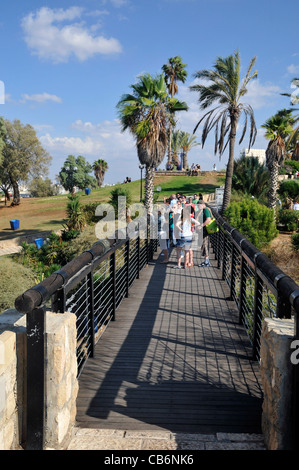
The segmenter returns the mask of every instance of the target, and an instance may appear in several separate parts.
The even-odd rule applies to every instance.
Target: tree
[[[275,115],[270,117],[261,127],[266,129],[265,137],[270,140],[266,150],[266,165],[270,173],[270,188],[268,198],[268,205],[270,209],[275,209],[277,199],[278,177],[279,170],[283,165],[285,157],[285,153],[286,147],[285,140],[293,131],[293,126],[294,120],[291,114],[291,110],[285,110],[278,111]]]
[[[29,190],[30,192],[32,197],[48,197],[53,196],[57,194],[57,188],[53,185],[51,180],[48,178],[37,177],[39,178],[33,178],[30,183],[29,186]]]
[[[176,168],[180,163],[179,153],[181,152],[182,148],[182,131],[180,130],[172,130],[171,141],[171,160],[173,164],[174,164]]]
[[[253,110],[250,105],[239,102],[247,92],[248,83],[253,79],[257,77],[257,71],[252,72],[256,59],[254,56],[251,60],[245,76],[241,82],[240,75],[241,61],[239,51],[225,58],[218,57],[214,65],[214,70],[201,70],[195,73],[195,78],[208,80],[208,84],[197,84],[190,87],[191,90],[199,93],[199,101],[201,109],[205,109],[217,102],[220,104],[209,111],[200,119],[193,132],[194,134],[203,120],[202,145],[203,147],[208,135],[213,128],[215,132],[215,155],[218,151],[220,159],[229,143],[229,155],[226,172],[226,176],[222,210],[222,215],[228,206],[230,201],[234,163],[234,152],[237,128],[241,114],[244,114],[245,120],[239,143],[240,144],[243,140],[247,130],[249,118],[250,127],[249,148],[254,144],[257,133]]]
[[[196,138],[198,138],[194,135],[195,134],[191,135],[187,132],[182,132],[181,142],[181,146],[183,154],[183,169],[187,170],[188,164],[188,160],[187,155],[188,157],[188,152],[194,147],[200,145],[200,143],[196,142]]]
[[[187,73],[185,69],[186,65],[182,63],[182,60],[180,56],[176,56],[169,59],[167,64],[163,65],[162,69],[164,73],[166,85],[171,98],[178,93],[178,87],[177,82],[179,81],[185,83],[187,77]],[[169,128],[168,141],[168,163],[170,163],[172,158],[172,153],[171,149],[172,141],[171,136],[172,138],[172,127],[170,124]]]
[[[140,163],[145,165],[146,169],[145,194],[145,204],[148,211],[150,211],[153,203],[154,175],[154,170],[163,160],[167,148],[169,125],[173,123],[173,113],[177,111],[188,110],[187,104],[174,98],[169,98],[167,91],[164,76],[160,75],[153,77],[148,73],[139,77],[138,82],[131,86],[132,94],[127,94],[122,96],[117,105],[118,110],[123,132],[128,129],[136,139],[137,152]]]
[[[97,184],[95,178],[90,175],[92,169],[92,165],[86,161],[84,157],[80,156],[76,157],[72,155],[69,155],[66,160],[62,169],[59,174],[59,178],[64,189],[74,194],[76,186],[81,190],[88,188],[95,188]]]
[[[13,198],[12,205],[17,205],[20,203],[19,184],[20,181],[27,181],[31,177],[36,177],[40,175],[45,175],[48,171],[48,166],[51,160],[50,156],[42,146],[37,137],[34,129],[30,124],[24,125],[18,120],[11,121],[4,120],[6,131],[4,138],[3,159],[0,169],[1,180],[10,181],[13,191]]]
[[[0,116],[0,166],[3,161],[3,156],[2,152],[5,145],[4,139],[6,134],[6,129],[3,117]]]
[[[286,141],[286,149],[291,155],[293,160],[299,161],[299,125],[293,129],[293,132],[289,136]],[[299,86],[299,78],[294,78],[291,82],[291,87],[295,89],[292,94],[288,93],[283,93],[280,95],[289,97],[291,106],[293,106],[299,103],[299,92],[298,94]],[[298,124],[299,120],[299,115],[295,115],[293,125]]]
[[[99,159],[93,163],[92,168],[93,170],[98,183],[98,186],[101,187],[103,183],[106,171],[108,170],[108,165],[106,161],[102,159]]]
[[[259,162],[258,158],[254,157],[246,157],[244,154],[242,157],[235,161],[233,179],[232,184],[232,188],[238,191],[244,195],[254,196],[255,198],[259,198],[265,195],[269,188],[269,173],[265,166]]]

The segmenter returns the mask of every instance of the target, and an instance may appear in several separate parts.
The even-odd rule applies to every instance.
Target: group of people
[[[201,194],[190,197],[178,193],[172,195],[168,198],[164,198],[164,205],[158,213],[158,234],[160,247],[164,255],[163,264],[169,263],[169,250],[170,246],[176,247],[177,257],[177,265],[173,268],[180,269],[194,266],[192,244],[196,233],[202,235],[201,249],[204,260],[199,266],[206,267],[210,266],[209,257],[208,234],[205,226],[212,220],[212,215],[209,209],[204,202]],[[182,266],[182,256],[184,260]]]
[[[192,164],[189,171],[189,176],[198,176],[200,171],[201,171],[201,166],[198,164],[195,165],[193,162]]]

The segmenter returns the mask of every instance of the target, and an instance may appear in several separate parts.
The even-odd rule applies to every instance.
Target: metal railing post
[[[94,287],[93,274],[93,270],[91,270],[91,271],[87,276],[87,294],[89,298],[89,306],[90,304],[89,312],[90,332],[89,336],[90,352],[90,357],[94,357],[95,335],[95,328],[94,307]]]
[[[138,233],[137,242],[137,273],[136,278],[139,279],[140,267],[140,232]]]
[[[27,339],[27,429],[26,450],[43,450],[44,446],[45,410],[45,339],[46,317],[46,309],[42,307],[33,310],[26,315]]]
[[[111,320],[114,321],[115,321],[116,311],[116,291],[115,293],[116,287],[116,267],[115,256],[115,252],[113,252],[110,257],[110,275],[112,283],[112,315]]]
[[[129,294],[129,282],[130,264],[130,238],[127,239],[126,244],[125,250],[126,256],[126,290],[125,297],[128,298]]]
[[[258,332],[259,328],[261,331],[261,317],[259,314],[259,305],[262,305],[262,282],[255,270],[255,280],[254,301],[253,324],[253,345],[252,343],[253,351],[253,357],[255,360],[258,359],[259,355],[258,353],[259,349],[258,344]]]

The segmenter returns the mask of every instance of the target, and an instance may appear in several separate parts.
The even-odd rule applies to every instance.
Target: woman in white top
[[[184,268],[188,267],[193,266],[193,255],[191,247],[192,246],[193,230],[193,225],[200,226],[199,222],[190,215],[193,210],[192,206],[188,206],[183,209],[180,217],[177,223],[177,228],[180,234],[180,238],[177,239],[177,266],[174,267],[178,269],[182,268],[181,263],[181,252],[184,248]]]

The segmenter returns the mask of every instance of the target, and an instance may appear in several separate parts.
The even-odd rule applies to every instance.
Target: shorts
[[[176,245],[177,247],[184,248],[186,250],[190,250],[192,245],[192,237],[188,237],[184,238],[183,237],[181,238],[176,240]]]
[[[169,240],[165,238],[159,234],[159,243],[161,250],[165,250],[169,248],[168,247]],[[165,237],[165,234],[164,235]]]

